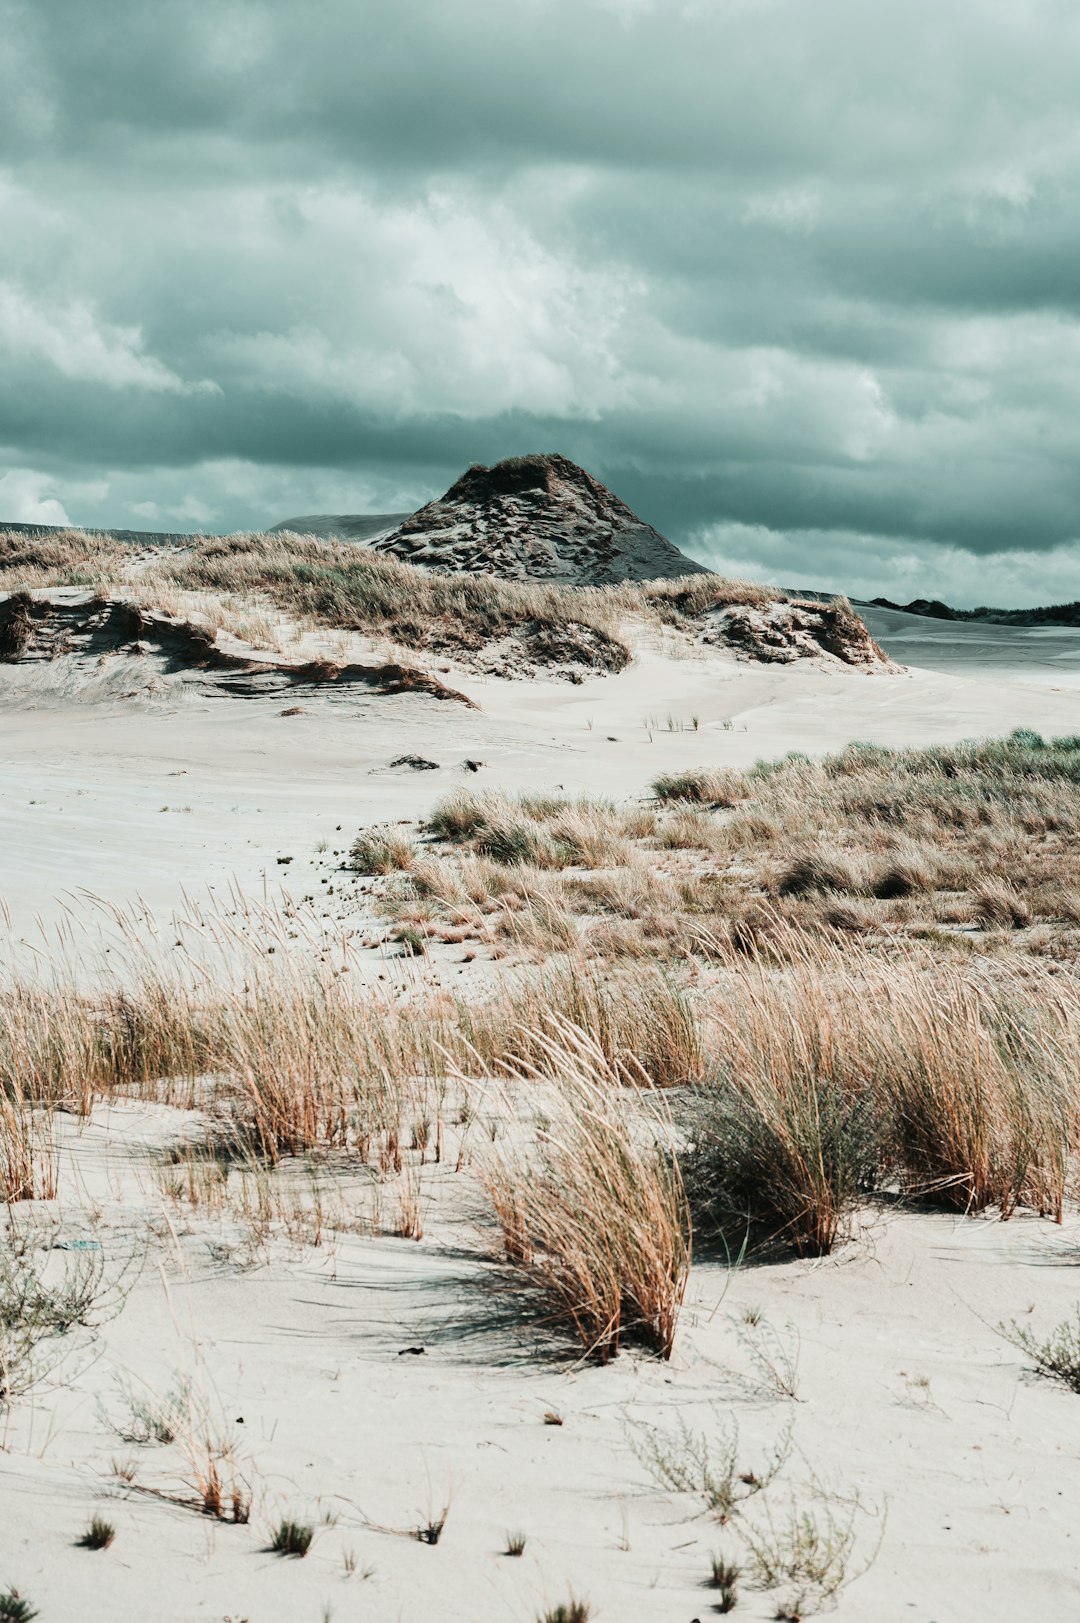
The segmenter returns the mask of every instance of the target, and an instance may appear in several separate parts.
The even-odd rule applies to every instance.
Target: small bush
[[[521,1557],[526,1547],[527,1541],[527,1535],[520,1532],[506,1534],[506,1554],[511,1557]]]
[[[852,863],[841,855],[817,852],[804,854],[796,858],[783,869],[777,880],[777,891],[782,896],[804,896],[824,892],[853,892],[861,888]]]
[[[1029,902],[1012,886],[1002,882],[985,881],[975,893],[974,912],[977,920],[989,928],[1023,928],[1031,922],[1031,912]]]
[[[630,1440],[637,1456],[659,1486],[671,1492],[692,1494],[699,1497],[721,1526],[726,1526],[739,1514],[746,1503],[766,1490],[784,1467],[790,1454],[790,1431],[783,1434],[759,1470],[749,1469],[740,1456],[739,1432],[735,1422],[715,1438],[691,1431],[683,1420],[674,1432],[663,1432],[648,1426]]]
[[[722,1021],[717,1036],[717,1068],[713,1078],[691,1093],[679,1121],[690,1143],[681,1154],[683,1174],[696,1232],[711,1233],[738,1247],[748,1239],[778,1243],[801,1254],[826,1254],[838,1241],[859,1198],[875,1184],[883,1154],[884,1133],[877,1100],[836,1012],[828,982],[808,966],[779,984],[762,971],[751,972],[741,988],[736,1008]]]
[[[777,1243],[802,1255],[823,1255],[833,1249],[859,1199],[874,1186],[882,1148],[882,1132],[874,1101],[866,1089],[851,1090],[831,1077],[810,1071],[775,1077],[729,1077],[697,1089],[694,1108],[684,1118],[693,1146],[683,1157],[684,1177],[696,1231],[724,1237],[738,1246],[747,1233],[756,1241]]]
[[[486,824],[489,814],[489,807],[483,798],[465,793],[456,793],[439,801],[432,810],[423,828],[436,839],[450,843],[464,843],[473,839]]]
[[[818,1491],[815,1504],[805,1505],[792,1500],[785,1514],[778,1518],[770,1510],[761,1526],[741,1530],[748,1550],[750,1578],[757,1588],[782,1590],[781,1598],[775,1616],[787,1623],[798,1623],[809,1614],[832,1606],[838,1593],[866,1570],[866,1561],[854,1572],[850,1567],[858,1541],[857,1522],[860,1506]]]
[[[425,956],[428,946],[428,938],[424,931],[414,924],[405,924],[396,931],[394,937],[401,947],[403,956],[416,957]]]
[[[5,1593],[0,1593],[0,1623],[29,1623],[40,1614],[17,1589],[12,1588]]]
[[[523,821],[498,821],[486,824],[476,837],[476,849],[496,862],[506,865],[548,865],[544,860],[550,854],[550,845],[532,825]]]
[[[879,899],[899,899],[934,889],[935,876],[928,864],[913,857],[909,857],[888,862],[877,872],[871,883],[872,894]]]

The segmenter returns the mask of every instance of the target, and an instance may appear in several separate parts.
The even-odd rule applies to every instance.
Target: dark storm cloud
[[[0,503],[2,516],[227,528],[305,510],[409,506],[437,492],[469,461],[551,447],[586,462],[659,526],[706,559],[827,585],[908,579],[971,602],[994,580],[1027,600],[1080,593],[1076,428],[1080,415],[1080,129],[1075,81],[1080,15],[1066,0],[881,0],[453,0],[192,0],[172,8],[125,0],[0,0]]]

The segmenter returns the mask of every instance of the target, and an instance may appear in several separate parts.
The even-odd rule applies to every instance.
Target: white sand
[[[1021,1357],[993,1328],[1013,1316],[1047,1329],[1074,1309],[1080,1225],[871,1212],[861,1236],[828,1260],[726,1271],[699,1261],[670,1366],[627,1355],[607,1369],[572,1367],[518,1325],[489,1325],[487,1240],[470,1176],[429,1168],[423,1242],[344,1235],[329,1251],[283,1252],[245,1269],[213,1247],[229,1237],[201,1218],[164,1227],[162,1202],[139,1150],[186,1128],[171,1112],[128,1106],[99,1111],[87,1129],[62,1121],[71,1152],[63,1202],[66,1233],[100,1240],[111,1272],[131,1247],[150,1249],[122,1313],[86,1344],[73,1331],[69,1363],[4,1416],[0,1484],[0,1582],[19,1585],[49,1623],[371,1620],[376,1623],[527,1623],[574,1591],[591,1599],[597,1623],[705,1623],[715,1598],[703,1585],[714,1550],[740,1559],[739,1539],[717,1528],[691,1496],[658,1491],[629,1445],[635,1427],[688,1425],[717,1435],[736,1418],[747,1467],[790,1425],[792,1457],[747,1522],[761,1529],[765,1504],[853,1513],[859,1541],[851,1566],[876,1557],[833,1614],[850,1623],[1064,1623],[1080,1615],[1075,1505],[1080,1494],[1080,1397],[1025,1376]],[[636,797],[661,770],[836,748],[857,737],[904,745],[1033,726],[1047,733],[1076,731],[1074,693],[1032,683],[1030,663],[973,676],[918,668],[897,676],[747,665],[719,655],[685,660],[646,647],[625,675],[574,686],[446,676],[480,703],[478,713],[420,698],[316,697],[301,717],[281,718],[281,700],[176,700],[153,712],[137,704],[21,703],[0,710],[1,887],[18,941],[87,911],[83,891],[121,903],[141,896],[162,922],[188,892],[319,887],[315,842],[345,847],[361,823],[418,816],[451,785],[544,786]],[[187,1469],[177,1448],[123,1444],[102,1419],[99,1401],[117,1415],[116,1377],[132,1374],[163,1395],[176,1372],[190,1376],[238,1444],[257,1499],[251,1526],[223,1526],[111,1476],[111,1460],[137,1459],[137,1487],[178,1495]],[[797,1355],[797,1401],[748,1394],[745,1306],[765,1314],[759,1342]],[[289,1562],[264,1553],[270,1523],[283,1513],[319,1523],[310,1556]],[[116,1543],[103,1553],[73,1547],[94,1509],[116,1523]],[[450,1496],[449,1522],[435,1549],[404,1536]],[[772,1618],[776,1597],[744,1589],[736,1617]],[[388,771],[390,758],[411,751],[440,762],[439,772]],[[529,1535],[520,1561],[500,1554],[507,1531]]]
[[[740,1469],[762,1468],[767,1451],[790,1427],[791,1455],[773,1485],[742,1514],[751,1530],[781,1523],[791,1506],[855,1521],[854,1570],[876,1558],[839,1600],[837,1618],[884,1623],[1074,1619],[1080,1606],[1074,1510],[1080,1481],[1076,1396],[1025,1375],[1021,1358],[993,1329],[1003,1317],[1049,1325],[1073,1310],[1078,1226],[870,1213],[861,1236],[827,1261],[752,1267],[730,1277],[718,1264],[697,1264],[671,1364],[625,1355],[609,1368],[576,1367],[512,1321],[493,1328],[484,1236],[470,1222],[474,1192],[468,1176],[429,1168],[424,1241],[344,1237],[333,1248],[242,1269],[209,1250],[224,1234],[199,1218],[153,1248],[121,1314],[100,1332],[92,1364],[81,1361],[76,1333],[62,1384],[17,1403],[6,1420],[1,1493],[4,1575],[37,1601],[44,1617],[68,1620],[243,1618],[278,1623],[309,1619],[439,1619],[441,1623],[529,1622],[572,1590],[591,1599],[597,1618],[683,1623],[713,1615],[704,1581],[714,1551],[741,1558],[740,1536],[716,1525],[693,1495],[659,1490],[631,1446],[650,1427],[672,1432],[681,1422],[716,1439],[738,1424]],[[138,1377],[163,1397],[178,1374],[187,1374],[236,1448],[257,1500],[250,1526],[220,1525],[157,1495],[183,1495],[190,1471],[179,1447],[123,1443],[102,1417],[124,1418],[117,1377]],[[117,1264],[155,1204],[125,1144],[160,1135],[166,1113],[131,1106],[99,1113],[74,1144],[84,1191],[100,1201],[98,1223],[71,1212],[70,1231],[99,1237]],[[795,1401],[755,1387],[748,1341],[796,1361]],[[283,1513],[317,1524],[312,1552],[301,1562],[266,1554],[268,1532]],[[116,1525],[116,1544],[103,1553],[73,1547],[94,1510]],[[434,1549],[405,1536],[450,1500],[446,1532]],[[737,1616],[772,1618],[777,1598],[745,1589]],[[507,1532],[529,1535],[521,1560],[502,1554]],[[114,1478],[113,1460],[136,1462],[135,1488]],[[744,1308],[763,1314],[756,1330],[743,1323]]]

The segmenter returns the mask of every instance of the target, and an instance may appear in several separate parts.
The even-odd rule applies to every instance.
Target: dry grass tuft
[[[644,1076],[636,1087],[609,1063],[599,1045],[580,1029],[553,1020],[548,1034],[532,1032],[529,1048],[545,1055],[544,1071],[522,1059],[508,1066],[516,1080],[527,1084],[550,1078],[534,1149],[504,1142],[491,1156],[485,1179],[511,1262],[525,1269],[551,1321],[572,1326],[588,1355],[606,1363],[625,1342],[642,1344],[665,1358],[670,1356],[689,1268],[690,1250],[689,1220],[678,1169],[663,1148],[664,1116],[643,1109]]]
[[[654,795],[661,802],[681,802],[718,807],[732,807],[751,793],[745,774],[731,769],[718,769],[690,771],[658,777],[652,784]]]
[[[350,849],[350,866],[359,873],[381,875],[397,872],[407,871],[412,868],[416,859],[416,849],[411,841],[392,831],[365,830],[356,837]]]
[[[860,1198],[874,1187],[883,1158],[881,1118],[869,1077],[862,1074],[842,1008],[847,986],[834,986],[817,970],[806,965],[778,982],[756,965],[741,978],[735,995],[714,1012],[715,1073],[695,1094],[684,1124],[691,1140],[682,1160],[696,1226],[739,1246],[747,1237],[781,1243],[804,1255],[829,1252],[843,1233]]]
[[[314,1537],[314,1529],[311,1525],[298,1522],[290,1518],[283,1518],[273,1532],[269,1548],[275,1554],[297,1558],[302,1558],[308,1553]]]
[[[537,1623],[588,1623],[592,1616],[592,1609],[588,1602],[578,1599],[571,1595],[570,1599],[547,1610],[538,1618]]]
[[[1021,1205],[1061,1220],[1072,1158],[1080,1142],[1080,1001],[1051,975],[1029,969],[977,974],[960,965],[929,965],[912,956],[886,963],[852,946],[841,952],[803,936],[798,959],[779,976],[763,964],[748,966],[731,987],[713,995],[702,1011],[716,1068],[680,1118],[689,1141],[681,1159],[696,1226],[738,1247],[748,1235],[812,1254],[827,1251],[844,1236],[860,1199],[893,1178],[910,1196],[965,1211],[997,1206],[1006,1219]]]

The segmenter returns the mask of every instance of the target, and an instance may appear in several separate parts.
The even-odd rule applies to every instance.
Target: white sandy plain
[[[77,1332],[53,1380],[0,1415],[0,1585],[16,1584],[48,1620],[273,1623],[530,1623],[572,1593],[589,1598],[596,1623],[706,1623],[716,1595],[703,1586],[714,1551],[742,1560],[739,1535],[718,1527],[693,1496],[659,1489],[633,1449],[645,1426],[720,1434],[737,1423],[748,1469],[790,1428],[790,1458],[774,1484],[745,1513],[758,1532],[795,1509],[829,1507],[857,1536],[850,1570],[868,1569],[839,1594],[833,1615],[847,1623],[1065,1623],[1080,1616],[1080,1397],[1031,1377],[996,1325],[1013,1318],[1047,1330],[1075,1309],[1080,1225],[872,1210],[857,1238],[828,1259],[742,1269],[696,1262],[671,1364],[625,1354],[606,1369],[574,1364],[521,1324],[491,1321],[491,1246],[474,1183],[442,1166],[423,1173],[424,1240],[341,1234],[330,1247],[248,1256],[226,1225],[177,1215],[149,1172],[146,1151],[193,1130],[190,1119],[160,1107],[100,1107],[86,1127],[62,1118],[65,1158],[58,1235],[100,1242],[110,1278],[134,1255],[123,1312],[88,1337]],[[10,908],[9,952],[46,955],[65,920],[83,945],[100,933],[92,896],[145,907],[162,928],[188,895],[324,892],[320,839],[343,850],[360,824],[416,818],[450,786],[554,788],[636,798],[659,771],[834,749],[856,738],[904,745],[1033,727],[1048,734],[1077,731],[1076,692],[1066,678],[1005,657],[994,671],[922,668],[872,675],[806,665],[770,668],[643,643],[626,674],[576,685],[445,676],[477,701],[478,711],[415,697],[305,697],[305,715],[281,717],[281,699],[83,700],[43,684],[0,693],[0,891]],[[116,1434],[118,1379],[164,1394],[177,1377],[189,1377],[215,1423],[232,1438],[256,1498],[249,1526],[221,1525],[173,1502],[190,1473],[178,1445],[126,1445]],[[285,1513],[317,1525],[304,1561],[266,1554],[270,1524]],[[753,1345],[796,1365],[794,1398],[755,1388]],[[94,1553],[74,1545],[94,1510],[117,1525],[112,1548]],[[777,1595],[742,1587],[736,1617],[775,1617]],[[406,1535],[449,1500],[446,1532],[433,1548]],[[403,752],[439,761],[437,773],[388,767]],[[940,649],[956,628],[926,621],[917,634]],[[528,1535],[520,1560],[502,1554],[507,1532]],[[133,1486],[113,1475],[113,1460],[137,1463]],[[405,973],[373,953],[374,974]]]

